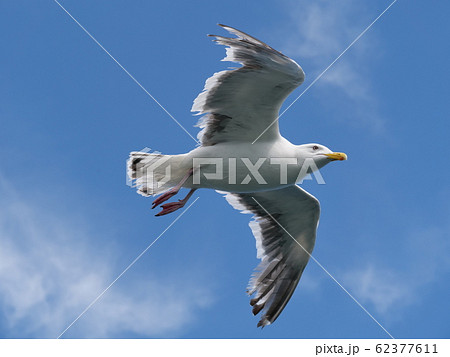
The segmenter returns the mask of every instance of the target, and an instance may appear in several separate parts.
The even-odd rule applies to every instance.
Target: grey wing
[[[258,326],[265,326],[275,321],[290,299],[300,279],[314,246],[320,211],[320,206],[317,199],[296,185],[278,190],[241,194],[227,193],[225,197],[230,204],[235,208],[254,215],[254,220],[249,223],[256,240],[257,256],[261,261],[250,280],[247,292],[251,295],[255,295],[251,300],[254,316],[263,311]]]
[[[210,146],[221,142],[234,141],[254,141],[269,125],[273,124],[259,140],[271,140],[279,135],[277,118],[280,107],[288,95],[304,81],[304,73],[302,69],[296,62],[262,42],[238,30],[224,25],[220,25],[229,32],[235,34],[238,38],[230,38],[219,36],[214,36],[217,43],[227,46],[227,56],[222,60],[241,63],[243,66],[237,69],[223,71],[216,73],[206,81],[204,89],[195,100],[192,108],[193,112],[206,115],[202,117],[197,125],[202,129],[198,136],[203,146]]]

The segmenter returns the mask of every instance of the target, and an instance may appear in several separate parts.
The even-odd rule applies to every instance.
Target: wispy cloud
[[[291,21],[287,22],[283,28],[284,33],[290,33],[285,38],[284,52],[295,58],[303,67],[307,76],[306,84],[316,78],[365,28],[376,17],[377,13],[369,14],[365,6],[355,0],[336,1],[318,0],[313,2],[309,1],[286,1],[286,6],[289,10]],[[349,113],[349,117],[358,116],[357,120],[352,120],[353,124],[363,124],[378,132],[383,129],[383,120],[376,114],[378,105],[370,83],[371,60],[379,51],[378,46],[374,41],[374,34],[365,34],[340,60],[332,66],[310,91],[321,91],[320,97],[324,99],[330,105],[335,107],[345,102],[349,104],[346,108],[350,108],[353,113]]]
[[[391,312],[392,308],[400,305],[404,306],[409,304],[413,301],[414,287],[410,285],[402,278],[401,274],[386,267],[378,267],[373,264],[369,264],[359,270],[348,272],[344,275],[344,280],[362,303],[369,303],[374,306],[377,312],[383,314],[387,314]]]
[[[4,182],[0,180],[0,192],[2,199],[0,210],[0,296],[3,318],[9,328],[5,337],[30,337],[53,338],[59,335],[78,315],[121,271],[114,254],[107,254],[108,247],[99,254],[87,245],[93,238],[68,218],[56,212],[51,212],[15,196]],[[148,274],[138,277],[132,274],[115,284],[67,333],[67,337],[117,337],[126,332],[146,336],[162,337],[179,333],[183,328],[192,323],[198,310],[207,307],[211,300],[211,292],[203,287],[196,276],[196,281],[179,275],[169,279]]]
[[[399,261],[391,265],[387,265],[374,258],[370,264],[361,264],[362,268],[353,268],[344,275],[344,281],[350,288],[362,303],[369,303],[380,313],[387,317],[391,316],[391,313],[420,302],[425,287],[445,278],[450,270],[450,264],[447,257],[450,246],[447,238],[450,229],[440,229],[434,228],[421,231],[408,236],[405,250],[398,255]]]

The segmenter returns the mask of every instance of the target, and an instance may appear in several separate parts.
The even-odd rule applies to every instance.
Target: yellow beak
[[[324,154],[328,157],[333,160],[347,160],[347,155],[345,153],[335,152],[330,154]]]

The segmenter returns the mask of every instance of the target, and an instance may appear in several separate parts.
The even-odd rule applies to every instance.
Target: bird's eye
[[[316,145],[315,145],[311,148],[314,150],[318,150],[320,148]]]

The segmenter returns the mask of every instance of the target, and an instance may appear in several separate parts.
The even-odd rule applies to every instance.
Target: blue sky
[[[56,338],[178,215],[155,218],[150,202],[125,185],[125,162],[129,152],[147,147],[169,154],[188,152],[196,144],[53,1],[18,1],[0,2],[0,29],[2,33],[0,164],[0,336],[10,338]],[[448,43],[450,32],[447,15],[450,5],[444,2],[400,0],[281,118],[281,133],[294,143],[318,142],[349,155],[348,162],[329,165],[321,171],[327,185],[306,181],[303,186],[321,201],[322,213],[314,256],[395,338],[448,338],[449,278],[450,188],[448,184],[447,147],[449,130]],[[248,225],[250,217],[234,211],[218,193],[205,190],[196,192],[197,201],[63,336],[70,338],[384,338],[388,335],[314,262],[310,262],[291,301],[276,323],[262,330],[256,328],[257,318],[252,316],[245,289],[252,270],[257,264],[255,244]],[[215,23],[224,23],[254,35],[297,61],[306,72],[306,82],[287,100],[288,104],[300,94],[390,2],[329,1],[200,1],[142,2],[61,0],[61,4],[195,137],[197,130],[190,109],[206,78],[232,64],[221,62],[225,48],[212,44],[206,33],[225,34]]]

